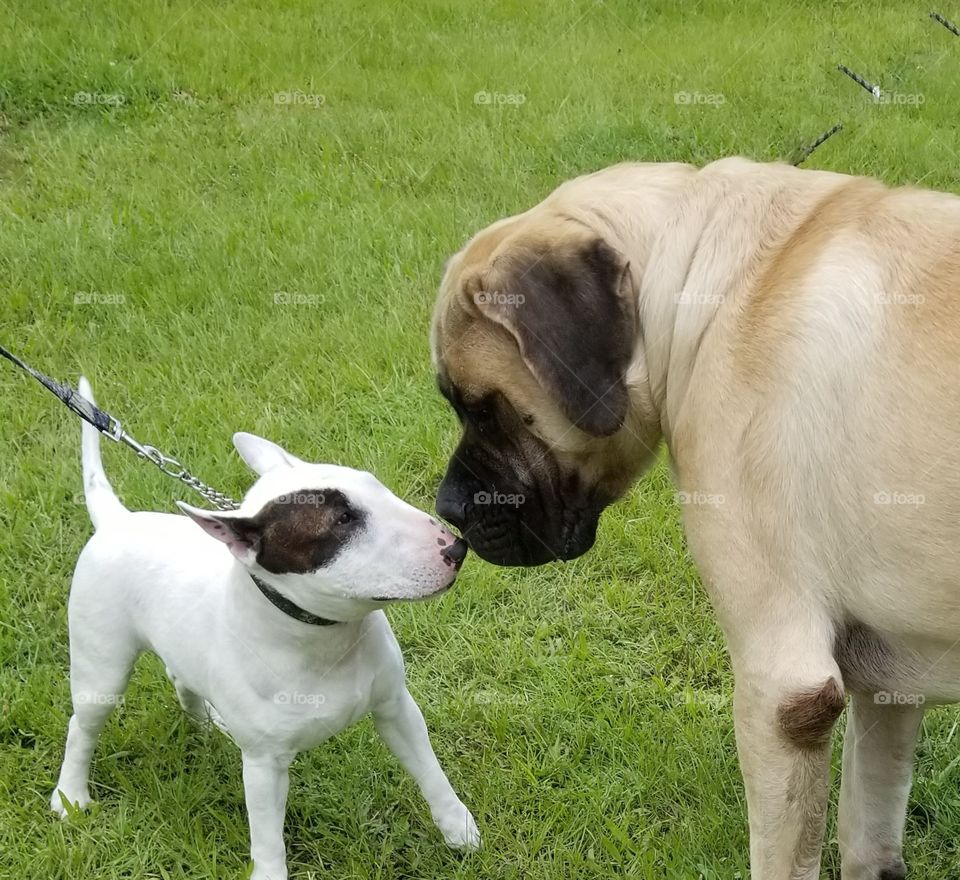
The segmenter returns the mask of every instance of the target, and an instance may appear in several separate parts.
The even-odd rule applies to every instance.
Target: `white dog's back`
[[[82,465],[85,500],[95,532],[79,556],[71,587],[70,614],[71,632],[92,613],[112,620],[126,632],[137,631],[136,650],[159,650],[154,633],[145,632],[142,621],[152,619],[151,606],[156,606],[156,619],[163,619],[165,612],[159,606],[184,607],[181,635],[190,638],[190,630],[210,613],[220,597],[233,558],[224,546],[212,541],[184,516],[147,511],[130,512],[120,501],[106,475],[101,458],[99,431],[85,421],[82,426]],[[85,377],[80,377],[79,392],[94,403],[92,388]],[[157,554],[156,547],[174,548],[173,552]],[[140,620],[140,627],[131,628],[131,620]],[[137,589],[140,584],[150,585],[149,589]]]

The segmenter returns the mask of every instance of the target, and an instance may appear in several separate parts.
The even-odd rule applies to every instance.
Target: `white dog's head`
[[[236,512],[211,512],[180,503],[179,507],[213,537],[224,543],[243,565],[293,603],[315,615],[340,620],[355,619],[391,601],[424,599],[442,592],[453,584],[467,550],[466,543],[452,535],[441,523],[396,497],[370,473],[334,465],[305,463],[272,442],[242,431],[234,435],[234,445],[247,464],[260,475]]]

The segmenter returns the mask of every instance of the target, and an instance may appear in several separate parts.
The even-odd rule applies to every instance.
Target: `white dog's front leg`
[[[251,856],[255,866],[250,880],[287,880],[286,858],[283,831],[287,795],[289,784],[289,766],[292,756],[282,755],[250,755],[243,753],[243,777],[250,832]]]
[[[408,772],[413,776],[430,808],[433,819],[449,846],[475,850],[480,844],[480,837],[475,821],[450,784],[433,751],[422,713],[405,687],[398,695],[376,706],[373,711],[374,722],[380,735]]]

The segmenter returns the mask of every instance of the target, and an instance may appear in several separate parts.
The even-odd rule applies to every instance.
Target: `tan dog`
[[[432,346],[441,389],[463,421],[463,436],[438,495],[438,511],[460,528],[477,554],[500,565],[530,565],[577,556],[592,546],[599,514],[643,472],[663,437],[673,460],[689,543],[728,639],[735,675],[736,734],[748,797],[753,880],[817,878],[827,802],[830,733],[849,696],[839,827],[844,880],[903,878],[902,839],[915,739],[926,704],[960,697],[960,198],[830,173],[727,159],[701,169],[675,164],[622,165],[565,183],[537,207],[483,230],[449,262],[434,319]]]

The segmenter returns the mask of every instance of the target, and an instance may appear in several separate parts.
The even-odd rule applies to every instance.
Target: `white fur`
[[[444,591],[457,575],[439,551],[454,538],[439,523],[394,496],[371,475],[346,468],[304,463],[271,442],[246,434],[235,435],[235,447],[260,476],[236,513],[214,513],[180,505],[202,528],[185,516],[126,511],[114,494],[103,472],[96,429],[83,425],[83,465],[87,504],[97,531],[80,554],[73,580],[69,609],[73,714],[70,722],[64,761],[50,806],[63,817],[69,804],[84,808],[91,802],[87,778],[96,740],[113,706],[122,699],[134,661],[143,650],[160,655],[186,712],[202,720],[209,718],[226,730],[242,750],[244,783],[250,825],[253,880],[286,880],[283,828],[289,764],[298,752],[316,746],[370,712],[383,739],[416,780],[448,845],[472,849],[480,844],[475,822],[448,782],[432,750],[422,715],[406,687],[402,654],[376,596],[417,600]],[[277,496],[335,488],[366,513],[366,527],[357,540],[349,542],[329,565],[308,574],[273,574],[259,567],[251,550],[234,544],[226,528],[231,518],[253,515]],[[280,612],[256,589],[250,571],[308,612],[342,622],[329,627],[302,623]],[[83,380],[80,391],[91,398],[89,385]]]

